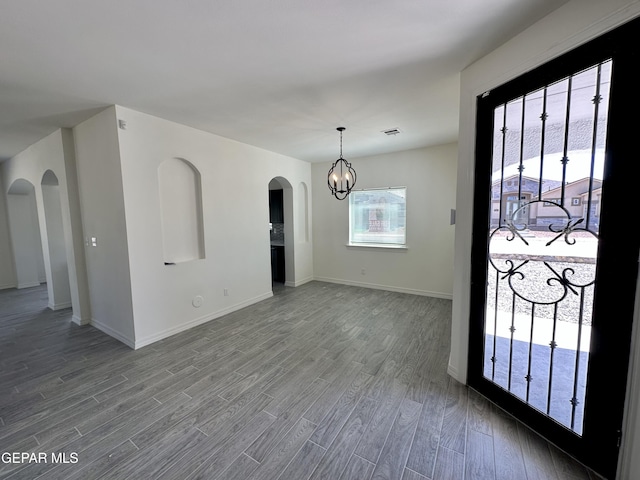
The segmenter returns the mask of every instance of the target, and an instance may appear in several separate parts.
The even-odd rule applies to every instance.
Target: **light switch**
[[[91,246],[96,247],[97,245],[97,237],[91,237]]]

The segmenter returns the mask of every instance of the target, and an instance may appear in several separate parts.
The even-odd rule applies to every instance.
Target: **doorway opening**
[[[292,187],[289,181],[282,177],[275,177],[268,183],[269,203],[269,223],[270,245],[271,274],[273,293],[280,293],[285,287],[294,285],[294,264],[293,247],[294,243],[293,214],[293,194]]]
[[[14,266],[16,277],[16,288],[21,289],[38,286],[46,281],[46,276],[43,251],[41,240],[41,233],[34,186],[31,182],[24,179],[17,179],[10,186],[7,193],[7,207],[10,226],[10,236],[13,248]]]
[[[47,278],[47,283],[49,299],[49,309],[58,310],[71,307],[71,294],[65,234],[64,235],[62,210],[58,178],[53,171],[47,170],[43,175],[41,183],[43,202],[45,228],[42,245],[45,249],[44,253]]]
[[[615,477],[620,446],[635,297],[639,240],[621,234],[628,223],[628,192],[633,191],[638,173],[634,128],[626,113],[639,103],[634,98],[635,58],[631,46],[640,21],[634,21],[478,97],[470,333],[468,384],[589,467],[608,478]]]
[[[41,179],[42,211],[38,211],[35,186],[26,179],[16,179],[8,189],[7,202],[10,235],[13,251],[14,268],[16,279],[16,288],[20,290],[46,284],[47,305],[50,310],[60,310],[72,307],[69,272],[61,203],[58,178],[51,170],[47,170]]]

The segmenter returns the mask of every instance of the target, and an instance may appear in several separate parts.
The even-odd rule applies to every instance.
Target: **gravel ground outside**
[[[525,264],[523,259],[513,260],[514,266],[519,273],[506,278],[504,273],[496,275],[496,270],[490,263],[487,284],[487,307],[490,312],[496,307],[496,288],[498,292],[497,307],[499,311],[512,313],[515,291],[515,313],[531,315],[533,301],[535,304],[536,317],[554,318],[554,305],[557,301],[556,318],[560,321],[575,323],[580,322],[580,314],[582,310],[582,324],[591,326],[594,286],[590,285],[595,277],[595,264],[589,262],[577,255],[572,257],[567,262],[568,256],[555,257],[551,255],[541,259],[532,260]],[[509,270],[509,265],[504,258],[494,258],[495,266],[502,271]],[[549,232],[536,232],[532,234],[537,238],[552,237],[556,235]],[[589,233],[579,232],[575,237],[591,240],[595,238]],[[566,289],[557,279],[564,277],[569,283]]]

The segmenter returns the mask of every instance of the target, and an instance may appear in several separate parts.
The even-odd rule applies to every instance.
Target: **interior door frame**
[[[468,384],[578,460],[608,478],[615,478],[621,439],[636,289],[640,240],[629,234],[630,210],[612,207],[624,205],[640,176],[638,122],[627,120],[628,112],[640,112],[640,97],[637,85],[634,92],[634,76],[640,64],[636,32],[640,31],[640,19],[635,19],[548,62],[478,97],[477,102],[474,195],[471,259],[470,319],[468,369]],[[594,295],[594,315],[587,382],[583,436],[578,436],[483,377],[484,322],[487,279],[488,229],[490,218],[490,203],[494,107],[507,102],[607,59],[613,59],[606,147],[607,160],[604,171],[602,209],[607,211],[600,224],[598,255],[600,259],[597,272],[599,282]],[[609,301],[616,298],[615,311],[616,322],[606,320],[614,314]],[[625,262],[606,261],[615,258],[624,258]],[[609,412],[606,416],[591,412]]]

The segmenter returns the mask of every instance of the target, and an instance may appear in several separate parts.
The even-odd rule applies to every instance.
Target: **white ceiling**
[[[457,139],[459,76],[461,70],[568,0],[90,0],[2,0],[0,7],[0,160],[6,160],[59,127],[70,127],[114,103],[307,161],[334,161],[340,148],[337,126],[344,126],[344,156],[350,158],[451,142]],[[387,137],[380,131],[397,127],[401,134]]]

